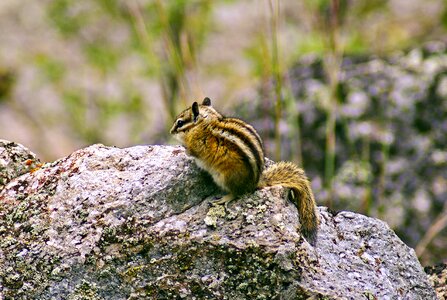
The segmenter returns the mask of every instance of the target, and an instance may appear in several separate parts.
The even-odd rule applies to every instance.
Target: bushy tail
[[[296,206],[298,208],[302,234],[306,237],[309,242],[314,245],[316,242],[318,226],[319,221],[317,211],[316,204],[309,181],[303,170],[291,162],[279,162],[270,167],[263,172],[259,185],[260,188],[269,186],[280,185],[291,189],[289,196],[289,198]]]

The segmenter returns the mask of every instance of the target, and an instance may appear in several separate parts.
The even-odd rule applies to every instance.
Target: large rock
[[[207,202],[220,193],[208,176],[199,170],[181,147],[157,146],[140,146],[124,149],[95,145],[75,152],[67,157],[11,180],[0,193],[0,299],[294,299],[299,299],[313,296],[331,299],[437,299],[412,249],[405,245],[384,222],[350,212],[332,213],[320,207],[321,224],[316,248],[309,245],[300,235],[297,209],[286,199],[283,187],[265,188],[231,203],[226,212],[222,206],[212,207]]]

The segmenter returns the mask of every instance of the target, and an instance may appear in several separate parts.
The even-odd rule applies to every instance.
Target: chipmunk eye
[[[184,121],[182,120],[177,120],[177,126],[178,128],[183,126],[184,125]]]

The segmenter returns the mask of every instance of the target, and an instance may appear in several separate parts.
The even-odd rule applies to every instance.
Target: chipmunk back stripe
[[[255,178],[258,182],[260,175],[256,169],[257,165],[254,157],[252,151],[244,144],[242,140],[236,137],[231,135],[229,131],[219,126],[214,126],[210,129],[210,133],[215,136],[217,140],[221,139],[225,139],[226,143],[233,145],[234,146],[230,148],[235,151],[239,154],[250,173],[251,178]],[[227,144],[228,149],[229,148]]]
[[[224,138],[227,142],[233,144],[235,149],[240,153],[243,158],[244,163],[248,163],[250,171],[258,182],[260,170],[261,171],[262,166],[259,161],[259,155],[255,148],[249,140],[245,138],[244,134],[240,131],[228,124],[223,123],[224,126],[218,126],[214,125],[211,129],[212,134],[218,139]]]
[[[257,141],[264,155],[264,151],[263,144],[261,138],[254,128],[250,125],[242,120],[235,118],[226,118],[227,121],[236,123],[243,127],[247,129],[250,133]]]
[[[243,144],[249,148],[251,153],[252,153],[256,163],[256,171],[262,171],[264,166],[264,159],[262,143],[259,143],[258,138],[257,140],[257,135],[253,135],[250,129],[246,126],[241,126],[244,124],[239,123],[240,120],[231,118],[229,119],[224,119],[227,129],[232,135],[237,136],[241,140]]]

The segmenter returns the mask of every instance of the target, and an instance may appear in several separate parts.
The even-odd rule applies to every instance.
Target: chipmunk
[[[275,185],[281,185],[290,189],[289,198],[298,208],[302,234],[313,244],[316,242],[316,236],[319,221],[314,198],[309,182],[303,170],[291,162],[279,162],[264,170],[264,150],[261,138],[252,126],[237,118],[225,117],[215,110],[211,105],[211,101],[207,96],[200,105],[196,102],[177,116],[170,132],[185,147],[188,154],[194,157],[198,166],[208,172],[218,186],[228,194],[213,203],[220,204],[225,204],[244,194],[253,192],[257,189]]]

